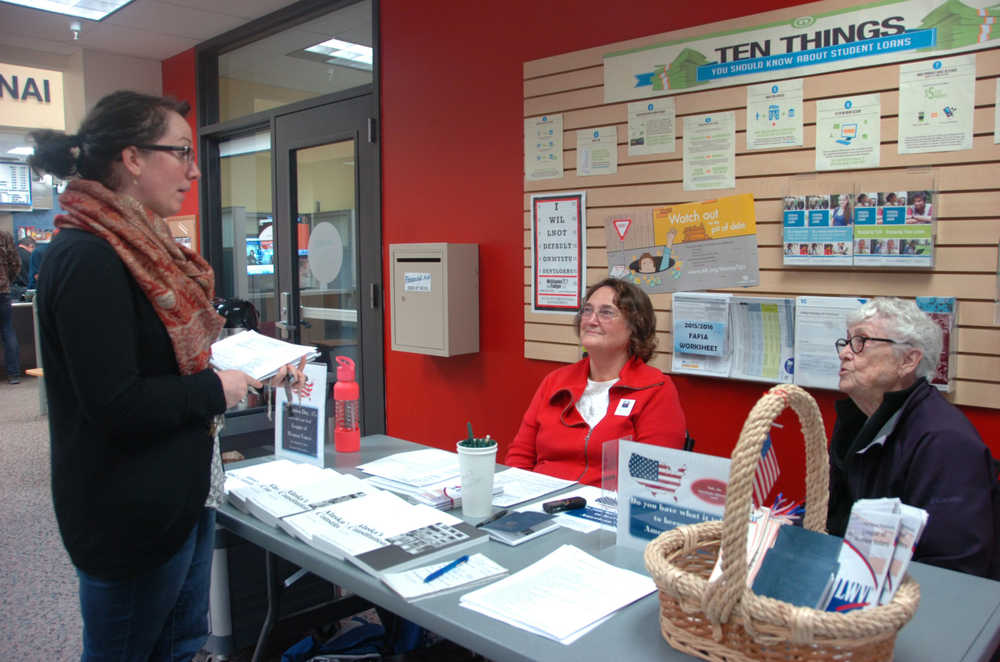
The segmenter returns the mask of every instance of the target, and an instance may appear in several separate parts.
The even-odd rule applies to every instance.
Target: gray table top
[[[459,606],[462,590],[408,603],[375,578],[349,564],[330,557],[227,504],[219,510],[219,523],[229,530],[287,560],[497,662],[535,660],[576,662],[615,660],[626,651],[629,659],[680,661],[694,659],[667,646],[660,633],[657,596],[653,594],[617,612],[609,621],[567,646],[527,632]],[[1000,583],[923,564],[911,564],[911,574],[921,585],[922,598],[918,611],[897,637],[895,659],[901,662],[931,661],[985,662],[1000,642]],[[565,543],[573,544],[604,561],[646,574],[641,552],[616,546],[610,536],[597,532],[585,534],[563,528],[513,548],[491,540],[481,551],[514,573]],[[419,445],[383,435],[363,437],[360,454],[336,454],[331,447],[327,449],[327,466],[342,471],[351,471],[360,464],[392,453],[418,449]]]

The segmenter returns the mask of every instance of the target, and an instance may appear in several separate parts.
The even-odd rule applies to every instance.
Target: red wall
[[[191,109],[186,118],[192,130],[192,134],[197,136],[197,109],[196,98],[197,94],[195,54],[194,49],[190,49],[163,62],[161,66],[163,94],[190,102]],[[178,215],[198,214],[199,208],[199,200],[198,183],[195,182],[188,194]],[[194,147],[197,151],[197,140]]]
[[[383,237],[387,248],[389,243],[436,241],[479,243],[481,352],[470,356],[438,358],[391,351],[387,336],[385,362],[388,434],[447,448],[465,434],[465,422],[471,419],[477,432],[488,432],[505,444],[515,435],[521,416],[542,376],[558,364],[523,359],[523,261],[522,62],[798,3],[772,0],[750,4],[728,0],[712,3],[654,3],[647,0],[628,0],[612,3],[597,0],[557,1],[511,0],[500,5],[446,1],[381,0],[382,79]],[[680,376],[674,377],[698,451],[729,455],[746,415],[766,386],[758,384]],[[802,495],[802,439],[792,413],[786,412],[778,422],[791,423],[773,435],[784,468],[780,487],[790,494]],[[965,408],[975,425],[1000,456],[1000,411]],[[816,392],[828,429],[832,428],[834,392]]]
[[[714,3],[653,3],[646,0],[622,0],[612,5],[594,0],[513,0],[500,4],[442,1],[381,0],[382,76],[383,239],[386,264],[389,243],[442,241],[480,244],[480,353],[467,356],[440,358],[391,351],[386,318],[385,361],[387,433],[447,449],[464,434],[466,421],[499,439],[504,449],[517,430],[520,418],[541,378],[559,364],[523,359],[523,263],[522,62],[637,37],[801,3],[787,0],[763,0],[750,6],[731,0]],[[760,384],[682,376],[674,376],[690,430],[699,451],[729,456],[746,415],[766,387]],[[793,413],[784,413],[773,435],[784,472],[778,486],[790,494],[802,496],[802,442]],[[195,102],[194,52],[188,51],[163,62],[164,92]],[[995,453],[1000,457],[1000,410],[963,408]],[[828,431],[832,428],[835,392],[815,391]],[[197,195],[191,194],[182,214],[197,211]]]

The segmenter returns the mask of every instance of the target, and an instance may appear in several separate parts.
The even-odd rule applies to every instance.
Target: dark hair
[[[27,161],[37,171],[50,173],[60,178],[79,177],[100,182],[109,188],[114,188],[112,164],[120,159],[122,150],[132,145],[154,143],[166,132],[170,111],[186,116],[190,109],[189,103],[168,97],[158,97],[121,89],[103,97],[86,116],[76,135],[69,135],[51,130],[40,130],[29,133],[35,144],[35,152]]]
[[[25,236],[18,239],[17,244],[19,246],[33,247],[36,246],[36,242],[31,236]]]
[[[614,303],[621,312],[631,331],[627,349],[629,356],[636,356],[646,363],[651,358],[657,344],[656,333],[656,320],[652,303],[648,296],[642,289],[624,280],[609,277],[589,287],[583,300],[588,300],[599,288],[608,287],[614,291]],[[578,311],[575,318],[576,331],[578,335],[582,314]]]

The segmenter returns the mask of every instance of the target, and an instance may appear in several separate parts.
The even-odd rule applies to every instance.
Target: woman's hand
[[[262,388],[262,383],[254,379],[242,371],[234,370],[227,370],[221,371],[215,370],[222,384],[227,408],[234,406],[245,398],[249,387]]]
[[[290,364],[281,367],[277,373],[269,380],[269,385],[274,388],[286,386],[290,386],[298,395],[302,396],[301,389],[305,384],[307,379],[304,370],[306,363],[306,357],[302,357],[297,367]]]

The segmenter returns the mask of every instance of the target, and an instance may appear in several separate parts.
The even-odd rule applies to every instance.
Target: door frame
[[[385,433],[384,354],[384,323],[381,303],[382,277],[379,166],[379,151],[375,133],[375,95],[360,92],[337,102],[295,111],[277,113],[272,120],[272,160],[275,240],[278,251],[276,268],[279,314],[284,291],[290,293],[288,321],[291,326],[293,342],[299,342],[301,321],[300,310],[296,227],[297,193],[293,186],[296,179],[294,154],[297,150],[352,139],[355,149],[355,199],[357,238],[355,245],[355,259],[358,266],[359,338],[361,360],[357,375],[361,391],[362,434]]]

